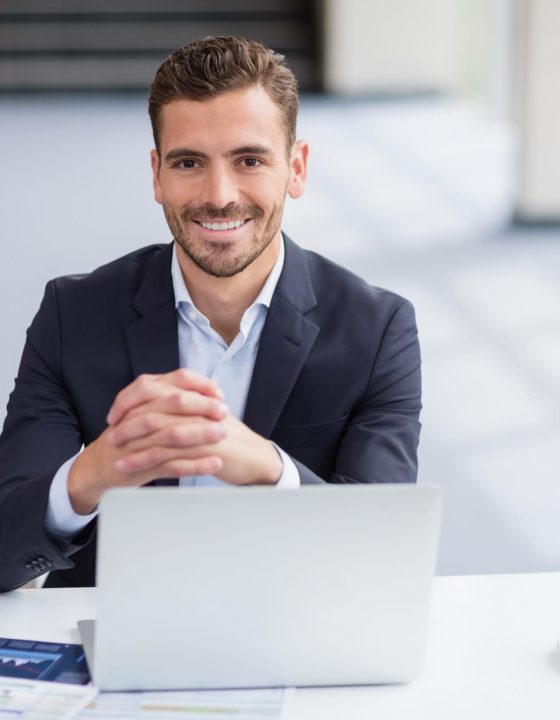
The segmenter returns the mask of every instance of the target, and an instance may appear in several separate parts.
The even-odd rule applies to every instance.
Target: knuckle
[[[212,423],[208,428],[208,434],[213,438],[220,439],[225,436],[225,430],[222,424]]]
[[[196,425],[197,433],[200,437],[209,437],[214,435],[219,424],[215,421],[204,418]]]
[[[202,395],[198,395],[196,399],[196,405],[197,411],[201,412],[206,414],[213,411],[214,407],[214,401]]]
[[[124,458],[124,472],[131,472],[135,471],[139,463],[138,456],[134,454],[128,455]]]
[[[199,471],[200,474],[212,474],[218,471],[221,466],[221,463],[216,464],[216,458],[208,458],[200,464],[202,465]]]
[[[173,445],[179,445],[183,442],[184,436],[181,428],[177,426],[174,426],[168,429],[168,438],[169,442]]]
[[[112,407],[116,408],[120,407],[123,403],[126,396],[124,393],[124,390],[120,390],[116,395],[113,402]]]
[[[179,410],[183,409],[184,401],[182,393],[178,392],[171,393],[170,400],[173,408]]]
[[[128,437],[126,433],[123,428],[119,427],[115,427],[112,431],[112,439],[111,437],[112,444],[117,445],[127,441]]]
[[[162,449],[158,447],[153,447],[148,450],[146,454],[147,459],[150,464],[156,465],[161,463],[164,459],[164,455]]]
[[[209,411],[214,417],[221,418],[223,415],[223,411],[222,406],[220,402],[216,400],[209,400]]]
[[[148,390],[151,385],[151,376],[147,374],[141,374],[137,379],[137,383],[140,389],[143,390]]]
[[[157,430],[159,427],[159,421],[157,415],[153,413],[149,413],[144,416],[143,421],[143,425],[145,430],[151,432]]]
[[[185,476],[194,474],[191,468],[191,463],[183,460],[181,461],[171,461],[166,464],[166,471],[171,475],[181,476]]]
[[[187,369],[186,368],[182,368],[178,370],[178,375],[179,379],[186,381],[190,380],[191,376],[191,372]]]

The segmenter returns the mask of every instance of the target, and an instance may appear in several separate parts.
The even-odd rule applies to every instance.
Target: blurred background
[[[86,271],[140,246],[171,240],[159,206],[153,201],[148,155],[152,142],[146,106],[147,89],[159,64],[172,49],[209,34],[239,34],[256,39],[285,54],[301,84],[302,98],[298,135],[311,143],[309,187],[301,201],[287,203],[284,228],[299,244],[327,255],[378,285],[406,295],[416,307],[423,353],[424,403],[419,482],[440,484],[444,491],[444,520],[438,570],[440,574],[560,570],[560,131],[560,4],[555,0],[111,0],[0,0],[0,160],[2,352],[0,356],[0,415],[11,390],[27,328],[39,304],[48,278]]]

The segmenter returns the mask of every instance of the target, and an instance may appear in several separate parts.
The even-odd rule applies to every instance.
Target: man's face
[[[243,90],[231,91],[204,101],[182,99],[172,101],[163,107],[160,128],[160,154],[152,150],[152,165],[156,200],[161,203],[172,234],[187,256],[206,273],[218,277],[230,277],[241,272],[269,248],[277,248],[280,238],[280,227],[286,193],[298,198],[304,190],[308,146],[302,142],[296,143],[287,157],[286,134],[279,108],[261,86],[254,86]]]

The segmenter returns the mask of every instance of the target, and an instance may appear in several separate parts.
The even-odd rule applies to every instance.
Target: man
[[[312,483],[415,482],[420,406],[420,360],[413,310],[407,300],[372,287],[315,253],[305,252],[280,232],[285,197],[300,198],[306,182],[308,145],[294,138],[298,103],[296,81],[281,57],[256,42],[225,37],[200,40],[171,54],[159,68],[150,92],[149,109],[156,147],[151,154],[155,199],[161,203],[174,243],[147,247],[80,277],[60,278],[48,283],[42,304],[29,330],[0,445],[0,590],[10,590],[49,570],[48,586],[91,585],[95,580],[95,532],[98,501],[109,487],[163,484],[200,485],[268,485],[280,488]]]

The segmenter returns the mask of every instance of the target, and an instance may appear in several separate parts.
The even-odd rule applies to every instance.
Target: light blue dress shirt
[[[229,346],[217,332],[211,328],[209,321],[195,306],[191,299],[184,281],[177,257],[177,246],[174,247],[171,270],[177,313],[179,356],[180,366],[190,369],[216,381],[223,392],[231,414],[239,419],[243,417],[262,330],[271,300],[283,267],[285,250],[282,240],[278,257],[272,270],[254,302],[245,312],[241,320],[239,332]],[[72,508],[67,489],[68,475],[72,464],[77,456],[73,456],[61,466],[53,479],[49,495],[49,502],[45,523],[47,530],[54,536],[67,539],[85,527],[98,513],[97,509],[89,515],[78,515]],[[275,444],[283,462],[283,471],[276,488],[295,488],[300,486],[300,476],[293,460]],[[180,477],[180,486],[227,486],[228,484],[212,476]]]

